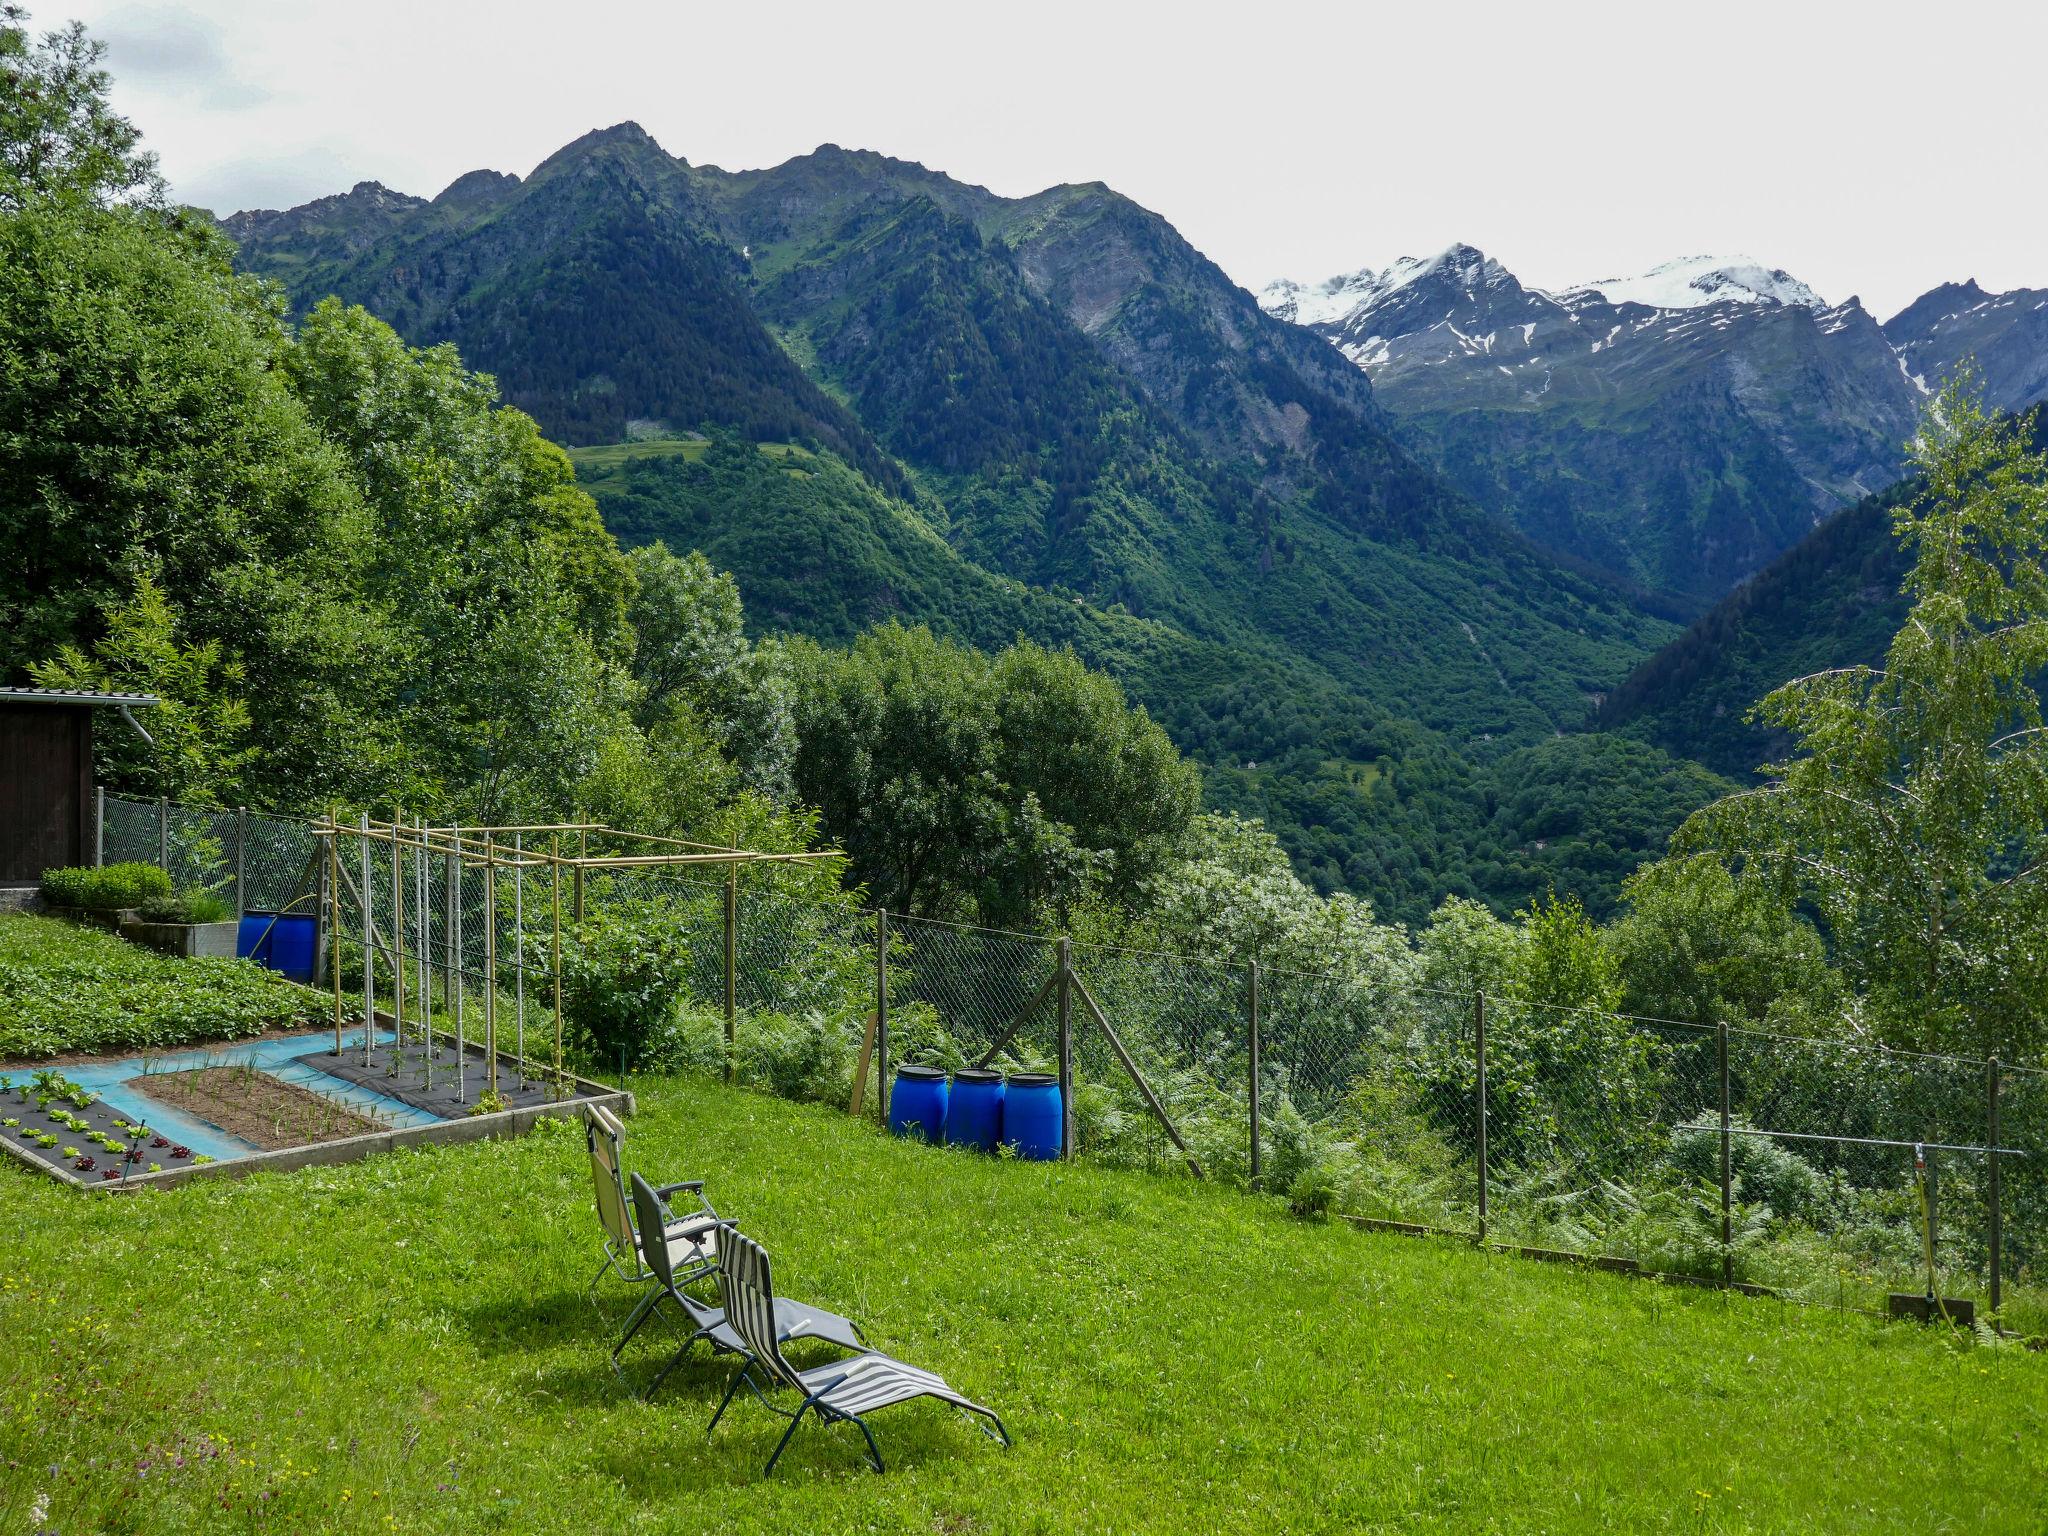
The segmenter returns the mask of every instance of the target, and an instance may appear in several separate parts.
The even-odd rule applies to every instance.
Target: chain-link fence
[[[557,945],[570,1048],[609,1067],[703,1067],[790,1096],[884,1110],[895,1065],[979,1065],[1060,1073],[1071,1115],[1070,1154],[1132,1166],[1185,1170],[1282,1194],[1298,1207],[1640,1266],[1664,1274],[1765,1287],[1804,1300],[1876,1309],[1890,1292],[1967,1299],[2024,1328],[2048,1329],[2048,1289],[2037,1280],[2048,1239],[2048,1073],[1978,1060],[1897,1052],[1855,1039],[1813,1039],[1428,989],[1391,976],[1302,972],[1237,959],[1122,948],[867,911],[792,867],[563,869],[559,866],[465,867],[446,853],[360,844],[337,881],[342,987],[364,986],[363,882],[372,882],[369,988],[382,1005],[477,1039],[489,1009],[501,1048],[552,1059]],[[320,839],[302,822],[105,797],[102,857],[162,862],[178,884],[218,890],[249,910],[280,910],[324,890]],[[646,1030],[649,997],[668,1023]]]

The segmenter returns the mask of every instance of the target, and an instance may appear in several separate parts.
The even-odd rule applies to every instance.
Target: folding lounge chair
[[[730,1230],[723,1234],[719,1275],[727,1322],[743,1343],[749,1360],[735,1376],[709,1426],[710,1434],[743,1383],[774,1412],[785,1413],[768,1402],[762,1387],[787,1386],[802,1394],[802,1400],[763,1472],[769,1475],[807,1410],[815,1412],[823,1422],[849,1421],[861,1429],[874,1470],[881,1473],[884,1464],[862,1414],[920,1397],[933,1397],[990,1421],[980,1428],[1007,1448],[1013,1442],[995,1412],[960,1395],[936,1375],[874,1351],[803,1371],[792,1367],[781,1355],[775,1324],[780,1304],[774,1294],[768,1256],[754,1240]],[[753,1380],[757,1370],[765,1380]]]
[[[612,1353],[615,1367],[620,1352],[661,1300],[668,1299],[686,1315],[693,1330],[644,1391],[650,1398],[699,1338],[707,1340],[713,1351],[751,1352],[750,1347],[728,1323],[725,1310],[696,1299],[681,1288],[688,1280],[704,1278],[704,1271],[681,1275],[671,1266],[668,1250],[661,1244],[643,1244],[643,1254],[657,1284],[652,1296]],[[858,1353],[868,1351],[857,1325],[843,1316],[787,1299],[774,1302],[768,1334],[776,1343],[812,1337]],[[631,1175],[631,1191],[640,1231],[662,1231],[666,1215],[659,1193],[637,1172]],[[720,1247],[738,1236],[736,1228],[727,1222],[718,1236]]]
[[[636,1230],[622,1172],[623,1125],[600,1105],[590,1105],[586,1117],[586,1138],[599,1218],[605,1232],[604,1259],[588,1288],[595,1306],[595,1289],[608,1272],[630,1284],[645,1285],[655,1280],[657,1272],[643,1258],[646,1247]],[[667,1219],[657,1229],[666,1270],[681,1284],[708,1277],[715,1265],[720,1217],[703,1195],[701,1181],[687,1181],[661,1186],[657,1193],[662,1203],[684,1192],[695,1195],[699,1209],[679,1219]],[[621,1348],[660,1296],[657,1289],[642,1298],[624,1326]]]

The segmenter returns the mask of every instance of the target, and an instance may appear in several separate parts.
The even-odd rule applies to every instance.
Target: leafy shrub
[[[1730,1164],[1733,1177],[1743,1197],[1765,1203],[1778,1218],[1809,1219],[1819,1214],[1827,1203],[1830,1190],[1829,1180],[1775,1138],[1738,1133],[1730,1137]],[[1689,1181],[1713,1185],[1718,1202],[1720,1139],[1717,1130],[1678,1130],[1673,1133],[1669,1163]],[[1718,1119],[1718,1111],[1701,1111],[1694,1119],[1695,1124]]]
[[[179,893],[151,896],[140,903],[140,915],[145,922],[191,924],[221,922],[233,917],[233,907],[216,892],[194,889]]]
[[[42,897],[53,905],[102,912],[140,907],[147,900],[171,896],[171,877],[161,868],[147,863],[131,862],[98,867],[68,867],[44,871],[40,884]]]
[[[794,1016],[763,1011],[748,1014],[737,1030],[736,1074],[741,1081],[760,1086],[782,1097],[844,1105],[850,1093],[853,1063],[861,1037],[851,1024],[814,1012]]]
[[[694,959],[690,925],[659,903],[618,903],[596,910],[571,933],[565,933],[561,960],[564,1022],[587,1039],[599,1062],[636,1070],[650,1064],[650,1048],[670,1035],[689,1000]]]
[[[891,1008],[889,1015],[889,1044],[892,1063],[933,1066],[953,1071],[969,1064],[967,1054],[946,1027],[936,1007],[928,1001],[920,1000]]]

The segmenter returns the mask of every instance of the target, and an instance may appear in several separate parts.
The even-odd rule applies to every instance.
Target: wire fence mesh
[[[490,1010],[502,1046],[553,1049],[556,944],[575,1046],[609,1065],[706,1067],[785,1095],[844,1104],[867,1059],[870,1109],[883,1103],[887,1070],[902,1063],[1058,1071],[1062,1011],[1069,1026],[1073,1153],[1109,1162],[1205,1174],[1283,1194],[1300,1208],[1476,1234],[1504,1243],[1634,1262],[1662,1273],[1759,1284],[1807,1301],[1877,1308],[1892,1291],[2001,1301],[2007,1320],[2048,1328],[2048,1073],[1970,1059],[1894,1052],[1857,1038],[1813,1039],[1430,989],[1384,975],[1316,973],[1253,965],[1248,959],[1136,950],[873,912],[770,867],[716,872],[694,867],[482,870],[424,849],[372,852],[361,846],[336,887],[344,988],[362,987],[365,881],[369,882],[372,991],[473,1038]],[[319,840],[304,822],[106,797],[102,856],[163,863],[178,884],[218,890],[249,910],[282,910],[319,888]],[[634,987],[673,1003],[666,1037],[628,1041],[606,1034],[606,1007]]]

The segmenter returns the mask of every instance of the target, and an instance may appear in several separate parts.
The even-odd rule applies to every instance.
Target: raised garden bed
[[[64,1183],[108,1190],[158,1187],[202,1175],[243,1173],[349,1161],[406,1146],[520,1135],[545,1116],[577,1116],[592,1101],[631,1114],[631,1095],[573,1076],[556,1086],[502,1053],[497,1064],[498,1098],[486,1099],[491,1063],[474,1044],[457,1056],[452,1040],[438,1036],[432,1063],[415,1040],[394,1061],[388,1030],[381,1030],[366,1054],[361,1029],[346,1036],[337,1055],[331,1031],[300,1033],[141,1057],[73,1059],[41,1092],[33,1087],[35,1067],[0,1068],[11,1080],[0,1115],[20,1122],[0,1133],[0,1146]]]
[[[216,1159],[151,1126],[145,1109],[108,1103],[94,1091],[53,1070],[0,1072],[0,1139],[15,1152],[75,1181],[116,1181],[177,1166],[201,1166]]]
[[[167,954],[188,958],[206,957],[232,959],[236,957],[239,924],[233,920],[198,923],[156,922],[124,917],[119,926],[122,937],[133,943]]]
[[[390,1123],[300,1085],[285,1081],[251,1065],[194,1068],[146,1075],[136,1082],[144,1095],[204,1119],[228,1133],[265,1151],[331,1142],[388,1128]]]

